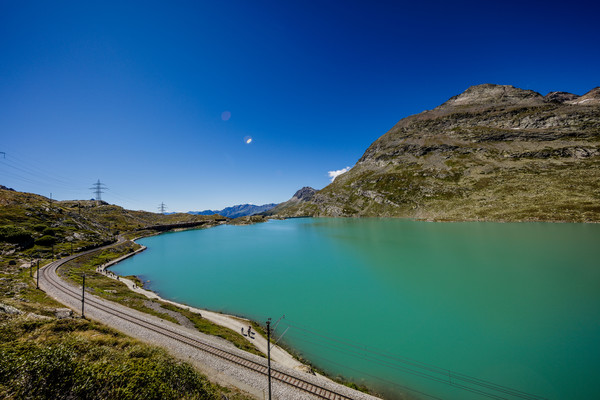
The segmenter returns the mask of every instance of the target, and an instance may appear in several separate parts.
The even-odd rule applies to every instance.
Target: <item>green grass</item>
[[[207,378],[200,374],[188,363],[177,361],[163,350],[129,338],[100,324],[85,320],[34,319],[30,317],[0,315],[0,397],[10,399],[46,399],[50,398],[65,399],[73,398],[104,399],[222,399],[222,394],[226,393],[230,399],[249,399],[247,397],[210,383]]]

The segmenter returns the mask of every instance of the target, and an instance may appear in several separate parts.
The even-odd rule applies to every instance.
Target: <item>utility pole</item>
[[[104,190],[108,189],[103,183],[102,184],[98,178],[97,182],[93,184],[91,188],[89,188],[95,196],[96,204],[99,205],[101,200],[101,196],[103,192],[104,194]]]
[[[82,310],[81,308],[82,318],[86,319],[85,318],[84,311],[85,291],[85,274],[86,273],[82,274],[83,283],[82,284]]]
[[[158,206],[158,210],[159,210],[161,214],[165,214],[167,207],[164,203],[165,202],[160,202],[162,203]]]
[[[36,288],[39,289],[39,259],[36,264],[37,264],[37,268],[36,283]]]
[[[267,346],[268,360],[268,388],[269,400],[271,400],[271,395],[272,397],[271,390],[271,369],[270,348],[270,328],[271,318],[268,318],[267,323],[266,321],[267,329],[267,338],[268,342]]]

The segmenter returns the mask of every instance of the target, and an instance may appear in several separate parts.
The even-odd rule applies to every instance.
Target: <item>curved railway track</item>
[[[85,301],[85,309],[95,308],[114,317],[121,319],[158,334],[187,345],[201,351],[225,360],[242,367],[247,368],[266,377],[267,373],[267,366],[250,358],[222,349],[200,339],[177,331],[157,322],[153,322],[150,318],[143,319],[136,315],[135,311],[119,305],[120,312],[106,305],[109,301],[103,299],[98,301],[94,295],[86,294]],[[88,251],[55,261],[40,269],[41,281],[47,284],[75,301],[81,301],[81,290],[60,279],[57,274],[57,269],[67,262],[84,255],[112,246],[110,245],[101,248]],[[322,399],[341,400],[352,400],[352,397],[337,392],[272,367],[271,372],[272,379],[294,387]]]

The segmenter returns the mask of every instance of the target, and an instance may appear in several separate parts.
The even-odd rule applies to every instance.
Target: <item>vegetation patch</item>
[[[82,320],[33,319],[29,316],[8,316],[3,313],[0,317],[0,397],[19,399],[71,399],[76,398],[107,399],[221,399],[224,392],[232,399],[247,399],[244,395],[232,393],[211,383],[188,363],[177,361],[163,350],[131,339],[98,323]]]

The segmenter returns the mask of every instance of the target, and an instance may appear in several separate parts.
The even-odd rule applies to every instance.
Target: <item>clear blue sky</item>
[[[90,187],[98,178],[109,187],[102,199],[128,208],[155,211],[162,201],[173,211],[216,209],[239,203],[285,202],[301,186],[325,187],[329,182],[328,172],[354,165],[369,145],[402,118],[434,107],[477,83],[508,84],[546,94],[550,91],[566,91],[582,95],[600,84],[600,27],[597,2],[459,1],[428,2],[338,1],[13,1],[0,0],[0,151],[6,152],[6,159],[0,158],[0,184],[58,199],[91,199]]]

